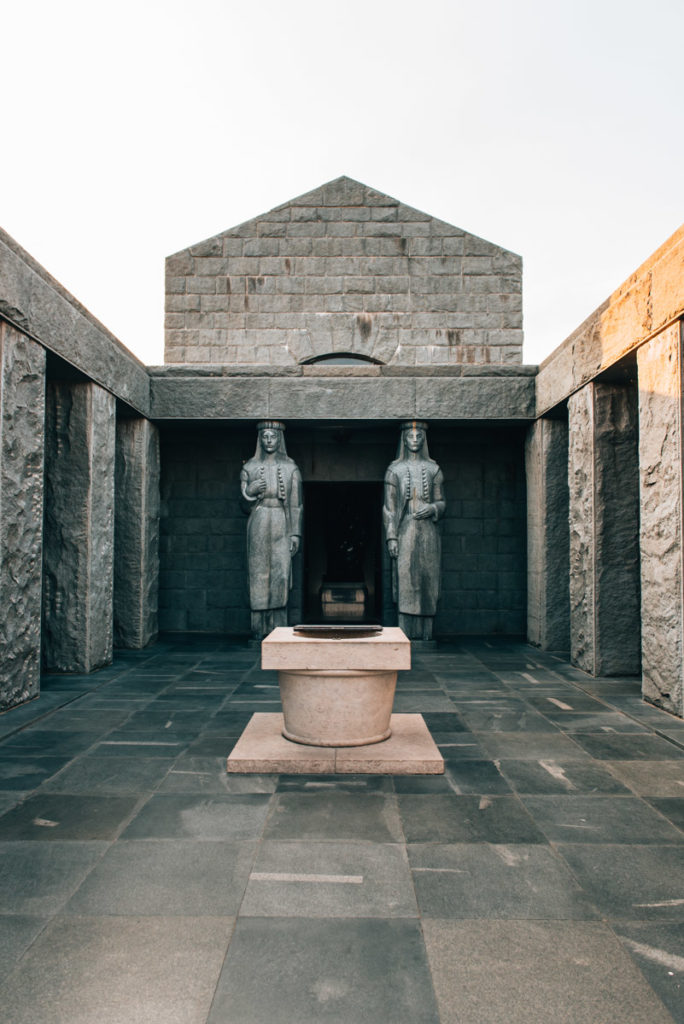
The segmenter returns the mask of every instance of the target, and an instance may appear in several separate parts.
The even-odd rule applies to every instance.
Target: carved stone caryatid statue
[[[302,529],[302,481],[297,465],[286,453],[284,438],[284,424],[278,421],[262,421],[257,424],[258,438],[255,455],[243,465],[240,476],[241,493],[249,519],[247,527],[247,549],[252,632],[256,639],[261,639],[277,626],[287,625],[287,604],[292,581],[292,559],[299,547]]]
[[[396,460],[390,464],[385,475],[383,517],[387,548],[392,561],[393,598],[398,608],[399,625],[409,639],[430,640],[440,589],[441,541],[438,523],[445,510],[443,474],[436,462],[429,457],[426,436],[427,423],[409,420],[401,425],[401,437]]]

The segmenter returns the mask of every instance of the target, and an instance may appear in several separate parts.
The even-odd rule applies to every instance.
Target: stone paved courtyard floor
[[[257,651],[212,638],[190,641],[167,639],[142,652],[118,653],[114,665],[90,677],[48,676],[40,700],[0,717],[0,1014],[3,1024],[437,1024],[655,1024],[684,1021],[684,723],[641,702],[635,679],[591,679],[565,662],[520,643],[471,640],[415,655],[412,671],[401,674],[394,711],[422,713],[447,762],[442,777],[226,775],[224,761],[253,712],[280,710],[276,678],[257,669]]]

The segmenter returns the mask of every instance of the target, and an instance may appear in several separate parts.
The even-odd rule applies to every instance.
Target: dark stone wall
[[[245,540],[246,518],[239,505],[238,479],[242,462],[254,455],[256,432],[254,427],[236,427],[225,424],[165,424],[161,429],[160,630],[249,633]],[[448,505],[443,525],[442,596],[435,624],[436,636],[496,633],[522,635],[525,631],[526,586],[525,493],[522,428],[435,426],[429,430],[429,450],[444,472]],[[397,448],[398,425],[340,430],[324,425],[292,428],[286,434],[289,454],[297,461],[305,481],[380,481]],[[295,560],[291,622],[301,616],[302,555]],[[392,624],[392,614],[384,594],[385,624]],[[383,573],[385,590],[389,576]]]

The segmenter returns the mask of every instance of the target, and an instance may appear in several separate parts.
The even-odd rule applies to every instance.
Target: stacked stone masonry
[[[347,178],[340,178],[257,218],[167,258],[166,269],[166,362],[171,363],[268,364],[288,366],[333,353],[349,352],[389,365],[520,364],[522,347],[522,264],[519,256]]]

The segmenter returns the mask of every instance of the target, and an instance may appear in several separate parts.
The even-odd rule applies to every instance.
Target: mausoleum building
[[[283,422],[289,454],[300,468],[303,492],[302,546],[294,558],[289,622],[346,614],[395,625],[390,562],[382,529],[383,479],[395,455],[402,421],[417,420],[428,424],[429,447],[444,476],[446,508],[441,524],[441,592],[433,629],[436,640],[462,635],[521,635],[545,650],[569,651],[575,664],[590,675],[642,675],[644,697],[682,716],[684,604],[682,594],[682,320],[684,316],[684,229],[680,229],[538,367],[522,365],[522,266],[520,257],[345,177],[167,258],[165,365],[146,368],[6,234],[0,234],[0,540],[1,698],[6,709],[38,695],[41,671],[92,672],[111,661],[113,647],[143,648],[161,632],[206,632],[244,637],[250,633],[245,514],[240,501],[240,470],[254,453],[257,422]]]

